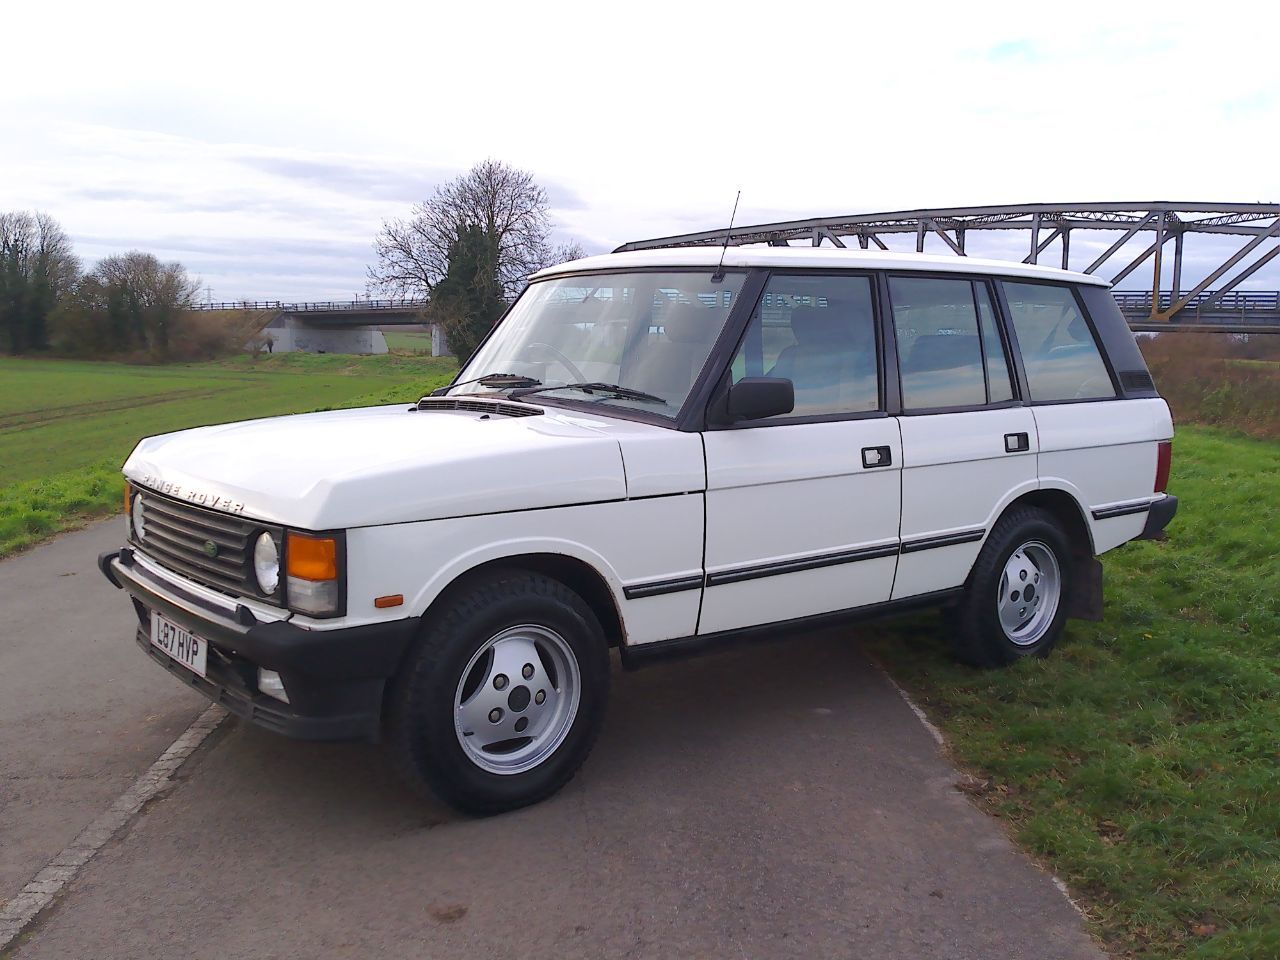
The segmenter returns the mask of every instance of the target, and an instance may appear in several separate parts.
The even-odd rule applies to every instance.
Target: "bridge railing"
[[[1219,315],[1228,314],[1242,316],[1269,314],[1273,316],[1280,314],[1280,291],[1229,291],[1219,296],[1215,291],[1207,290],[1191,299],[1180,312],[1179,316],[1206,314]],[[1113,291],[1113,295],[1121,310],[1129,314],[1149,313],[1152,305],[1152,294],[1148,291]],[[1159,300],[1160,310],[1167,310],[1176,301],[1171,291],[1162,291]]]
[[[193,304],[191,309],[199,311],[219,311],[242,310],[260,311],[268,310],[292,313],[353,311],[401,311],[424,308],[428,302],[424,299],[370,299],[365,300],[296,302],[268,301],[202,302]]]

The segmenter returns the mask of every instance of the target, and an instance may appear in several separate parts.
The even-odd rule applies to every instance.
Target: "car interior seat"
[[[695,303],[672,302],[656,312],[649,322],[650,329],[625,357],[620,383],[660,396],[678,406],[687,394],[705,359],[710,345],[722,326],[725,311]]]
[[[825,307],[797,306],[791,311],[790,324],[795,343],[782,350],[769,376],[791,379],[795,390],[797,414],[806,410],[852,410],[873,408],[878,401],[875,395],[875,356],[874,333],[868,318],[860,319],[852,306],[832,303]]]

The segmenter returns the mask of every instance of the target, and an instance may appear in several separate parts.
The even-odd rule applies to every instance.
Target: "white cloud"
[[[741,222],[922,206],[1054,200],[1155,199],[1255,200],[1276,198],[1277,80],[1270,57],[1241,54],[1241,24],[1258,37],[1275,36],[1280,17],[1275,6],[1084,3],[1070,8],[1028,4],[771,3],[321,4],[224,3],[215,6],[154,3],[29,5],[6,13],[12,34],[33,40],[6,52],[6,75],[31,79],[0,88],[0,209],[40,207],[57,215],[90,258],[121,245],[151,249],[187,237],[181,257],[223,296],[347,296],[361,287],[372,236],[383,218],[400,215],[435,184],[489,155],[532,170],[551,191],[561,233],[599,251],[630,239],[719,226],[742,187]],[[323,263],[302,259],[297,242],[325,244]]]

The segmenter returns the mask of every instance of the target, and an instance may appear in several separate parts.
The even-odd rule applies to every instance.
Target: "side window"
[[[1007,282],[1003,284],[1026,373],[1031,399],[1035,401],[1053,401],[1079,399],[1104,399],[1116,397],[1115,389],[1089,327],[1071,290],[1065,286]]]
[[[986,378],[984,374],[984,358],[973,285],[970,280],[915,277],[891,277],[889,283],[899,362],[903,405],[906,410],[978,405],[987,403]]]
[[[814,416],[875,411],[881,407],[871,279],[864,276],[832,276],[776,275],[771,278],[755,310],[730,368],[734,383],[744,377],[769,376],[791,379],[795,390],[795,406],[791,416]]]
[[[980,330],[987,373],[989,402],[996,403],[1013,399],[1011,374],[1006,354],[998,328],[987,284],[975,282],[975,301],[978,307]]]

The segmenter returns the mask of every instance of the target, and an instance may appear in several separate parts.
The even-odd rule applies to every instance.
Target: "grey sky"
[[[362,289],[373,236],[384,218],[403,215],[439,183],[489,155],[532,171],[548,190],[559,235],[598,253],[626,240],[718,226],[742,187],[741,222],[936,205],[1127,199],[1248,201],[1280,199],[1275,163],[1280,130],[1280,86],[1271,56],[1249,55],[1242,39],[1277,36],[1280,7],[1251,3],[1017,4],[685,3],[402,4],[147,3],[28,5],[6,12],[7,33],[26,40],[6,51],[7,83],[0,87],[0,209],[43,208],[61,220],[86,260],[135,247],[180,260],[208,283],[217,299],[349,297]],[[1215,252],[1189,248],[1188,279]],[[1072,246],[1088,257],[1088,236]]]

